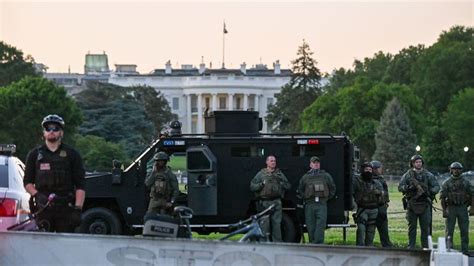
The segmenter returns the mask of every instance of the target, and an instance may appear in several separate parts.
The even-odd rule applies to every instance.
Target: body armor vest
[[[369,182],[364,182],[366,181],[359,180],[360,189],[355,195],[355,200],[358,206],[362,208],[375,208],[384,203],[382,198],[381,191],[376,187],[374,182],[373,181]]]
[[[282,189],[281,185],[280,185],[277,177],[270,176],[272,177],[266,177],[264,178],[265,182],[264,186],[261,191],[260,190],[259,196],[264,199],[269,199],[280,198],[282,195]]]
[[[45,151],[43,146],[38,149],[38,154],[36,164],[35,186],[40,192],[57,193],[59,196],[71,193],[74,191],[70,169],[70,162],[68,159],[67,151],[61,148],[58,153],[54,153]]]
[[[449,187],[449,191],[447,194],[448,200],[448,204],[453,205],[461,205],[467,203],[469,199],[462,181],[462,178],[454,180],[453,179]]]
[[[166,171],[162,171],[153,173],[154,177],[154,182],[152,188],[151,186],[151,191],[150,196],[153,198],[163,198],[168,199],[170,196],[171,191],[170,190],[170,186],[168,181],[167,172],[169,170],[164,170]]]
[[[329,188],[326,181],[324,177],[324,175],[318,174],[316,176],[312,176],[307,180],[304,191],[304,198],[307,199],[318,197],[322,199],[327,199],[329,196]]]

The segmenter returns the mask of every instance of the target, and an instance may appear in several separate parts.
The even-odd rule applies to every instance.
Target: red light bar
[[[14,199],[6,198],[1,201],[0,204],[0,217],[15,217],[17,214],[17,210],[18,200]]]
[[[309,145],[315,145],[319,144],[319,140],[317,139],[309,139],[308,142]]]

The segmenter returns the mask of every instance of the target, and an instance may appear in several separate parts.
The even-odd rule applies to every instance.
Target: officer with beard
[[[406,217],[408,224],[409,248],[414,249],[416,244],[417,224],[419,220],[421,235],[421,244],[423,248],[428,248],[428,237],[432,218],[431,213],[431,207],[432,201],[440,189],[440,187],[434,176],[423,167],[424,162],[422,157],[419,155],[413,155],[410,160],[410,168],[402,177],[398,187],[398,190],[404,194],[404,207],[406,204]]]
[[[64,131],[65,122],[61,117],[55,114],[45,116],[41,124],[43,131],[43,136],[45,143],[33,149],[28,153],[26,161],[24,180],[25,189],[32,197],[32,211],[43,209],[48,201],[48,195],[52,193],[56,194],[56,197],[49,208],[40,213],[37,218],[38,223],[46,230],[52,232],[73,232],[75,227],[81,224],[81,213],[85,198],[84,181],[85,172],[80,154],[72,147],[62,142]]]
[[[357,210],[355,214],[353,214],[354,220],[357,225],[356,238],[356,244],[359,246],[372,246],[375,234],[376,226],[376,221],[378,214],[378,207],[384,203],[384,192],[382,184],[372,178],[373,166],[368,162],[364,162],[360,168],[360,176],[355,177],[353,184],[354,194],[354,198],[357,205]]]
[[[469,240],[469,224],[468,205],[471,205],[470,214],[474,215],[474,208],[471,204],[473,197],[473,192],[469,181],[461,177],[463,166],[458,162],[453,162],[450,166],[451,177],[442,184],[440,195],[441,204],[443,208],[443,217],[447,219],[445,220],[446,228],[446,237],[449,239],[451,247],[453,242],[453,237],[456,221],[457,219],[461,237],[461,250],[464,254],[468,252]]]

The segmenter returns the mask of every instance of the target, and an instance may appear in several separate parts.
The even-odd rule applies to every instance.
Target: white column
[[[244,94],[243,105],[243,109],[244,111],[248,110],[248,98],[249,94],[245,93]]]
[[[197,133],[203,133],[203,117],[202,100],[202,94],[200,93],[198,94],[197,95],[197,108],[198,112],[197,123]]]
[[[254,101],[254,107],[255,111],[259,112],[260,113],[259,107],[260,107],[259,103],[260,99],[260,95],[259,94],[255,94]]]
[[[229,93],[228,96],[228,110],[233,110],[233,95],[234,95],[233,93]]]
[[[217,109],[217,95],[216,93],[212,93],[212,111],[216,111]]]
[[[186,117],[187,133],[192,133],[192,116],[191,99],[192,95],[190,94],[186,94],[187,107],[186,110]]]

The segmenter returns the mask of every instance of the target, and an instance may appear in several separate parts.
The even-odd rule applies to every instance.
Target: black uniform
[[[49,225],[48,231],[55,232],[73,232],[75,227],[79,225],[80,219],[80,211],[74,209],[75,205],[75,192],[78,188],[84,190],[84,180],[85,172],[80,154],[73,148],[63,142],[55,152],[50,151],[45,144],[32,149],[28,154],[26,161],[26,165],[24,181],[24,185],[31,183],[35,185],[36,190],[47,197],[50,193],[56,193],[56,197],[53,202],[46,210],[39,214],[37,219],[39,223]]]

